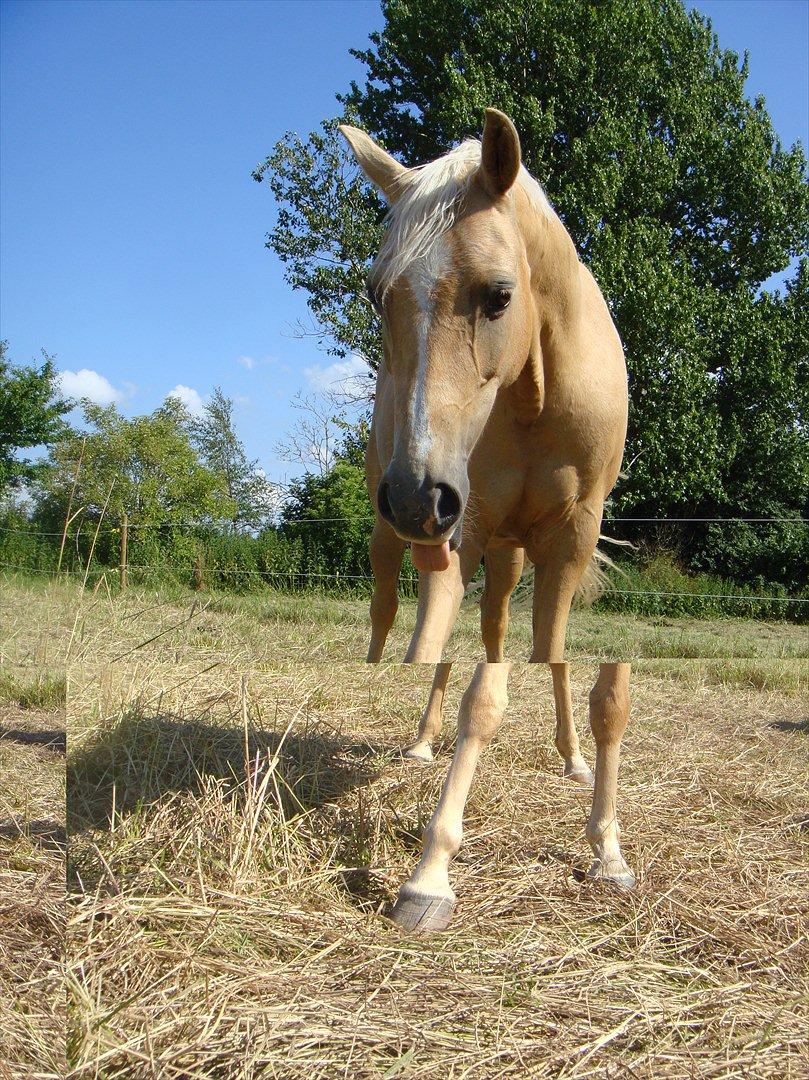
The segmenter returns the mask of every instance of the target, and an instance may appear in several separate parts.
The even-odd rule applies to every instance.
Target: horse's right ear
[[[401,179],[408,170],[382,148],[365,132],[353,126],[341,124],[339,130],[345,138],[364,173],[381,192],[388,202],[393,203],[401,193]]]
[[[483,187],[493,198],[497,199],[504,195],[513,185],[519,173],[521,162],[521,152],[519,136],[513,123],[508,116],[496,109],[488,108],[485,112],[485,116],[479,176]]]

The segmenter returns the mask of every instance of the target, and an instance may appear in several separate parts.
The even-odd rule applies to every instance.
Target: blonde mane
[[[428,257],[437,241],[455,223],[464,196],[481,161],[481,142],[476,139],[467,139],[440,158],[407,171],[403,176],[401,196],[390,208],[386,217],[386,234],[371,272],[374,288],[380,298],[416,259]],[[552,208],[540,184],[521,166],[518,181],[536,210],[547,217],[552,213]]]

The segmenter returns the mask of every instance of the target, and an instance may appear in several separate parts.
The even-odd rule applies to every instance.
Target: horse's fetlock
[[[572,754],[572,748],[570,744],[570,739],[558,733],[555,738],[555,746],[560,756],[566,759]]]
[[[426,848],[442,851],[452,857],[460,850],[463,840],[463,828],[443,823],[434,824],[430,822],[425,829],[424,838]]]
[[[617,845],[620,837],[620,831],[616,817],[609,820],[591,819],[588,820],[585,829],[585,834],[587,839],[591,846],[595,845],[602,844],[607,836]]]

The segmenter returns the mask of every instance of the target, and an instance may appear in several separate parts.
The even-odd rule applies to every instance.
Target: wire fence
[[[0,561],[0,569],[5,573],[31,573],[46,577],[83,576],[85,581],[118,575],[122,587],[130,571],[146,585],[169,576],[200,589],[216,582],[250,582],[299,591],[329,585],[368,592],[374,581],[372,574],[301,566],[260,566],[214,565],[209,563],[210,552],[200,548],[195,559],[185,562],[167,562],[160,558],[153,562],[128,562],[127,533],[156,533],[163,537],[175,530],[192,530],[204,538],[249,539],[253,534],[235,529],[232,521],[177,521],[161,524],[123,521],[120,525],[89,519],[69,530],[47,530],[0,523],[0,533],[64,541],[67,537],[76,547],[73,565],[57,566],[28,565],[23,561]],[[669,612],[684,600],[697,609],[729,605],[733,614],[746,614],[745,604],[761,618],[763,611],[804,621],[809,597],[788,595],[781,588],[771,593],[715,590],[689,591],[686,578],[682,589],[624,587],[609,581],[602,593],[608,601],[648,611],[656,600]],[[647,525],[772,524],[806,527],[809,519],[801,517],[736,516],[720,517],[607,517],[601,525]],[[371,525],[370,519],[362,516],[287,518],[279,527],[354,524]],[[405,594],[415,595],[419,575],[406,565],[399,580]],[[99,537],[114,538],[116,546],[106,552],[107,563],[92,562]],[[85,542],[92,536],[93,546],[83,565],[75,560],[82,534]],[[120,547],[120,565],[110,565],[108,557]],[[633,584],[625,572],[622,576],[629,584]]]
[[[711,607],[724,603],[753,606],[768,605],[771,609],[796,608],[804,610],[809,603],[809,598],[778,595],[738,594],[709,592],[667,591],[652,589],[627,589],[608,585],[603,588],[602,595],[607,598],[636,598],[640,600],[696,601]],[[297,591],[308,588],[310,582],[330,582],[336,586],[356,585],[360,583],[369,591],[374,581],[373,576],[350,573],[305,571],[278,571],[243,569],[220,567],[206,570],[207,581],[216,581],[219,577],[251,578]],[[81,577],[80,571],[26,566],[0,561],[0,568],[4,573],[27,574],[66,579]],[[146,579],[154,575],[164,582],[166,570],[179,574],[190,580],[194,567],[178,565],[128,564],[128,570],[142,573]],[[94,581],[106,577],[116,578],[118,571],[115,567],[95,567],[88,576]],[[401,582],[414,595],[418,582],[415,574]],[[733,613],[740,615],[749,614],[742,608]],[[777,610],[771,613],[777,617]],[[757,614],[751,610],[750,615]]]
[[[622,589],[605,585],[605,594],[633,596],[700,599],[707,601],[722,600],[804,605],[809,603],[809,599],[784,596],[741,594],[695,593],[690,592]],[[276,572],[265,570],[219,567],[206,567],[206,572],[215,575],[255,576],[270,580],[308,579],[315,580],[327,579],[337,581],[360,581],[372,584],[375,580],[372,576],[352,573],[303,571],[293,570]],[[53,576],[73,576],[76,571],[59,571],[47,568],[33,568],[15,564],[0,562],[0,569],[9,570],[21,573],[35,573]],[[131,564],[127,564],[128,570],[151,572],[170,570],[183,573],[187,573],[194,568],[184,564]],[[117,573],[116,567],[106,567],[95,572]]]
[[[779,524],[809,525],[809,518],[797,517],[740,517],[604,517],[601,525],[622,524]],[[181,522],[169,521],[161,524],[129,522],[128,531],[147,531],[166,532],[175,529],[213,530],[234,527],[233,521],[211,521]],[[282,528],[288,525],[303,525],[371,522],[368,518],[346,517],[314,517],[285,519],[275,524],[273,528]],[[62,538],[63,531],[46,531],[0,525],[0,532],[17,532],[21,534]],[[108,534],[120,534],[120,526],[102,525],[100,532]],[[97,522],[88,518],[87,527],[96,530]],[[250,531],[245,528],[245,532],[237,535],[246,535]]]

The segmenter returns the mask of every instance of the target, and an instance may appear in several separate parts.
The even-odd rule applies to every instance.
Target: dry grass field
[[[103,659],[118,663],[172,656],[177,662],[198,665],[221,662],[253,669],[272,667],[281,659],[307,664],[364,660],[370,628],[367,599],[338,598],[321,594],[288,595],[271,591],[247,595],[130,589],[121,595],[102,588],[83,592],[72,583],[0,577],[0,605],[6,629],[0,648],[0,663],[62,669],[67,657],[74,666]],[[586,609],[573,611],[568,633],[568,656],[578,659],[699,658],[809,658],[809,634],[805,625],[744,619],[701,620],[598,613]],[[448,648],[447,658],[482,660],[478,607],[466,601]],[[531,649],[530,611],[522,607],[512,613],[506,652],[510,659],[527,659]],[[404,655],[415,620],[415,601],[403,601],[384,659],[399,661]]]
[[[284,664],[263,672],[173,663],[167,655],[72,669],[69,690],[69,1056],[71,1077],[283,1078],[690,1077],[800,1079],[806,1076],[807,984],[807,772],[806,669],[796,664],[648,661],[637,665],[620,788],[624,849],[640,880],[633,894],[583,882],[589,854],[583,833],[589,795],[561,779],[552,740],[552,701],[548,669],[523,665],[512,672],[509,713],[500,737],[485,754],[469,804],[465,844],[451,871],[459,901],[454,923],[442,936],[406,937],[384,915],[413,863],[421,830],[433,807],[451,753],[456,707],[471,667],[459,664],[450,684],[444,743],[433,767],[401,760],[395,750],[411,737],[430,679],[424,667]],[[581,663],[572,670],[580,722],[596,665]]]
[[[65,1061],[65,999],[63,962],[65,919],[65,660],[75,604],[75,592],[32,585],[28,590],[0,588],[0,1079],[64,1077]]]
[[[43,1078],[64,1076],[65,1016],[63,965],[65,910],[65,714],[58,697],[64,698],[64,682],[18,683],[0,671],[0,1077]]]
[[[428,939],[403,935],[384,915],[411,868],[452,752],[455,712],[473,665],[459,661],[449,687],[444,741],[432,767],[402,761],[396,750],[411,738],[430,683],[429,668],[338,662],[363,652],[367,627],[365,602],[302,597],[84,592],[64,584],[6,579],[0,588],[0,682],[4,905],[0,934],[0,1076],[56,1077],[64,1045],[63,918],[63,757],[47,732],[58,732],[67,671],[68,786],[67,1075],[72,1078],[319,1078],[679,1077],[804,1079],[807,999],[807,677],[805,628],[730,620],[712,624],[575,613],[571,636],[581,657],[571,672],[580,730],[586,730],[586,699],[599,656],[619,653],[637,657],[620,792],[624,849],[640,881],[631,895],[582,880],[590,858],[583,831],[590,795],[562,780],[552,741],[553,714],[549,672],[542,666],[515,665],[507,723],[482,760],[467,814],[466,841],[451,874],[460,903],[448,932]],[[478,658],[477,611],[469,608],[456,638],[459,654]],[[414,608],[405,604],[391,656],[402,653]],[[511,642],[527,652],[526,615],[516,613]]]

